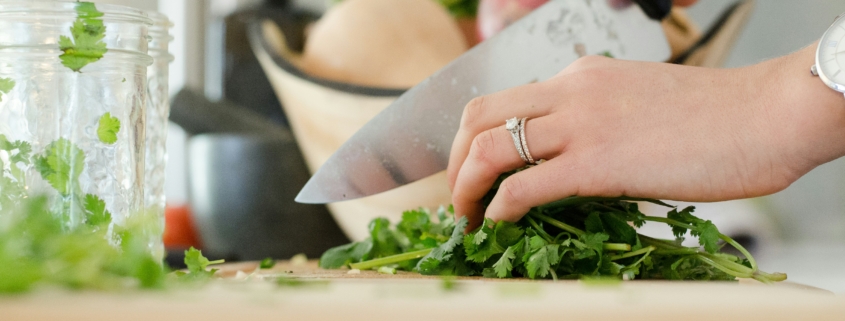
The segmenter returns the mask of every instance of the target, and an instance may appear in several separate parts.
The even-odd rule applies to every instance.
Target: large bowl
[[[345,142],[367,122],[401,95],[406,89],[367,87],[317,78],[303,72],[298,66],[300,57],[286,46],[285,36],[272,21],[256,21],[250,26],[249,35],[250,43],[282,104],[309,169],[313,173]],[[425,179],[384,193],[360,199],[341,202],[327,205],[333,216],[348,236],[355,241],[368,237],[367,222],[376,217],[386,217],[395,223],[400,218],[403,211],[415,206],[432,207],[449,204],[451,198],[444,172]],[[663,24],[674,53],[673,62],[700,66],[715,67],[723,62],[739,31],[748,17],[753,1],[745,0],[727,10],[716,25],[702,35],[681,9],[676,10]]]

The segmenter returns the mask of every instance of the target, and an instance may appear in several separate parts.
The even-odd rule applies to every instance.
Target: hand
[[[845,99],[809,74],[808,68],[812,63],[813,46],[791,56],[741,69],[709,69],[657,63],[632,62],[601,57],[583,57],[549,81],[527,85],[476,99],[466,107],[460,128],[453,145],[448,171],[456,214],[469,216],[471,228],[479,225],[485,215],[494,220],[517,221],[532,207],[574,195],[611,197],[620,195],[686,201],[715,201],[759,196],[779,191],[816,166],[845,154]],[[518,155],[510,134],[504,127],[505,120],[512,117],[527,117],[526,138],[529,150],[535,159],[547,159],[544,163],[516,174],[504,181],[486,212],[480,201],[500,174],[526,165]]]

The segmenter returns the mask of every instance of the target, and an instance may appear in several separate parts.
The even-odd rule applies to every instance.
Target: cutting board
[[[271,269],[256,271],[257,262],[222,266],[220,274],[223,278],[201,288],[172,290],[162,292],[140,291],[123,293],[77,292],[44,289],[28,295],[0,298],[0,320],[55,320],[84,321],[115,320],[296,320],[635,320],[845,320],[845,298],[822,290],[790,283],[767,285],[753,281],[723,282],[635,281],[609,283],[594,283],[578,281],[558,281],[500,280],[477,278],[461,278],[450,280],[401,272],[395,275],[380,274],[372,271],[350,274],[348,270],[321,270],[312,262],[297,264],[281,262]],[[280,285],[269,280],[280,277],[287,281]]]

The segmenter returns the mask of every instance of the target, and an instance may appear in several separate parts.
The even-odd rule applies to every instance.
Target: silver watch
[[[827,86],[841,93],[845,93],[845,60],[845,13],[835,19],[833,23],[821,38],[816,53],[816,62],[811,68],[812,74],[819,77]]]

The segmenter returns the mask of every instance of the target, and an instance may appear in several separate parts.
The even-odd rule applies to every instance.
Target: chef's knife
[[[648,17],[639,5],[618,6],[625,1],[597,0],[552,0],[507,28],[497,35],[478,45],[418,85],[406,92],[369,122],[336,151],[308,182],[296,198],[297,203],[327,203],[354,199],[379,193],[416,181],[446,169],[452,144],[457,132],[464,107],[471,99],[517,86],[548,79],[583,55],[607,54],[619,59],[649,61],[666,61],[670,55],[670,50],[659,22]],[[656,17],[661,16],[652,9],[649,14]],[[639,3],[656,1],[638,0]]]

